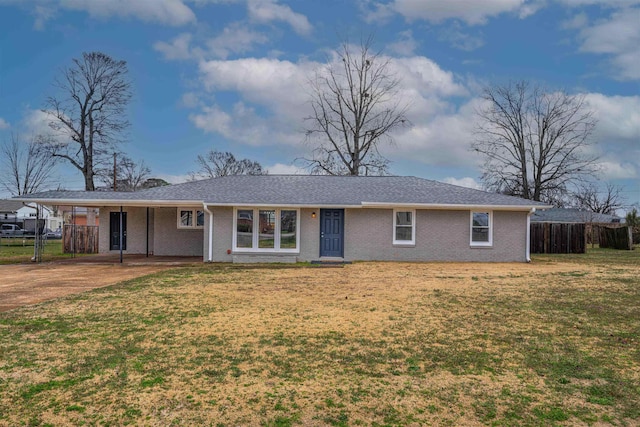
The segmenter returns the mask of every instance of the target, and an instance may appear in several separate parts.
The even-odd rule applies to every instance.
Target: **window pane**
[[[396,212],[396,225],[412,225],[412,212]]]
[[[180,211],[180,225],[183,227],[191,227],[193,223],[193,217],[192,219],[193,212],[190,210],[182,210],[184,211]]]
[[[253,210],[237,210],[237,248],[253,248]]]
[[[259,241],[258,248],[274,248],[275,242],[275,210],[260,210],[259,213],[260,226],[259,235]]]
[[[198,210],[196,214],[196,226],[201,227],[203,227],[205,222],[204,211]]]
[[[488,242],[489,240],[489,229],[487,228],[473,227],[472,232],[472,241],[475,242]]]
[[[296,249],[296,235],[297,213],[296,211],[286,210],[281,210],[281,224],[280,247],[282,249]]]
[[[488,227],[489,225],[489,214],[487,213],[473,213],[473,226],[481,226]]]
[[[400,241],[411,241],[412,239],[412,227],[402,226],[398,226],[400,227],[396,227],[396,235],[395,240]]]

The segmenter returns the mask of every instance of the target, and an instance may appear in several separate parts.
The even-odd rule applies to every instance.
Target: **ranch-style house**
[[[99,253],[144,254],[158,256],[201,256],[204,262],[275,262],[376,260],[381,261],[442,261],[529,262],[530,217],[536,210],[550,207],[534,201],[452,185],[415,177],[385,176],[378,177],[350,176],[263,175],[259,176],[227,176],[131,192],[54,191],[21,196],[20,200],[49,205],[67,205],[99,208],[101,220],[99,226]]]

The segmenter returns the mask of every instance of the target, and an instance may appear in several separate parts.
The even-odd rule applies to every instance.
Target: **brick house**
[[[97,207],[100,211],[99,253],[119,252],[163,256],[201,256],[204,262],[290,262],[331,260],[529,262],[529,232],[530,216],[536,210],[550,207],[538,202],[446,184],[421,178],[392,176],[373,177],[282,175],[221,177],[132,192],[55,191],[22,196],[21,200],[45,204]]]

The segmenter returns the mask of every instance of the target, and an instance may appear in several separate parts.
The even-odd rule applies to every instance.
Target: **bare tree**
[[[61,158],[67,161],[82,173],[85,181],[85,190],[91,191],[95,190],[94,178],[101,163],[108,161],[109,155],[121,141],[121,133],[129,126],[125,111],[131,96],[131,84],[127,76],[128,70],[125,61],[115,60],[101,52],[82,53],[82,58],[73,60],[73,66],[62,70],[62,75],[53,83],[61,92],[59,97],[54,96],[48,97],[44,111],[50,117],[50,127],[56,131],[58,139],[48,147],[52,156]]]
[[[149,167],[143,161],[137,162],[122,154],[116,157],[118,158],[115,169],[116,175],[115,186],[117,191],[136,191],[146,187],[143,186],[150,176],[151,172]],[[113,189],[114,179],[114,167],[101,169],[97,172],[101,180],[107,188]]]
[[[193,179],[200,178],[209,178],[236,175],[264,175],[268,173],[258,162],[247,159],[238,160],[231,152],[223,152],[214,150],[210,150],[205,156],[199,154],[196,161],[199,166],[199,171],[191,173]]]
[[[312,173],[338,175],[381,175],[387,173],[389,161],[378,152],[379,145],[393,143],[391,133],[398,128],[410,125],[406,115],[408,107],[400,98],[400,81],[391,70],[390,60],[378,52],[374,53],[371,46],[373,39],[369,38],[361,42],[358,50],[345,42],[336,53],[336,57],[316,72],[314,77],[310,80],[310,103],[314,114],[304,120],[309,124],[306,130],[306,141],[313,147],[311,157],[302,159],[310,169]]]
[[[624,206],[625,200],[621,193],[620,187],[611,184],[607,184],[605,189],[601,192],[592,182],[588,184],[580,185],[578,189],[574,194],[574,204],[579,209],[597,213],[613,215],[616,211]]]
[[[0,162],[2,166],[0,174],[0,184],[14,196],[33,193],[43,189],[48,185],[56,160],[41,148],[47,143],[47,136],[34,136],[28,141],[23,141],[18,134],[12,134],[10,140],[0,144]]]
[[[554,203],[566,195],[571,185],[596,172],[596,158],[587,154],[585,148],[590,144],[590,138],[596,123],[591,110],[587,110],[583,96],[573,96],[563,92],[547,93],[538,86],[532,87],[525,80],[504,86],[493,86],[486,88],[483,95],[485,103],[476,113],[481,120],[477,132],[478,139],[472,144],[472,148],[485,157],[482,179],[488,189],[533,200]]]
[[[161,178],[148,178],[142,183],[141,188],[144,189],[152,188],[171,185],[170,183],[165,180]]]

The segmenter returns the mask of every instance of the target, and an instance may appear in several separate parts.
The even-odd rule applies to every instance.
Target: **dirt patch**
[[[22,306],[41,302],[72,294],[83,292],[92,289],[107,286],[126,280],[157,272],[172,267],[168,265],[108,265],[51,263],[52,264],[23,265],[6,265],[0,266],[0,313]]]

